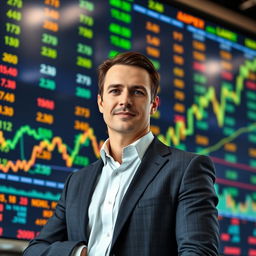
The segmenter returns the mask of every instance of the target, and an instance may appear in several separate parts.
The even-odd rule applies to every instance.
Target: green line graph
[[[174,144],[179,146],[181,138],[185,138],[186,136],[190,136],[194,134],[195,125],[194,124],[195,118],[199,120],[203,119],[204,115],[204,110],[209,107],[210,104],[212,104],[213,110],[216,117],[217,123],[220,128],[224,126],[224,122],[226,110],[227,100],[231,100],[237,106],[241,104],[241,93],[243,90],[245,85],[244,81],[248,78],[250,72],[256,72],[256,59],[252,60],[253,61],[246,60],[244,65],[240,65],[239,73],[236,79],[235,89],[233,90],[227,87],[222,86],[220,92],[220,101],[217,99],[215,87],[211,86],[207,90],[206,94],[199,97],[198,104],[193,104],[187,111],[187,126],[184,121],[178,121],[175,125],[175,127],[170,127],[167,131],[165,136],[161,134],[157,136],[162,142],[168,145]]]

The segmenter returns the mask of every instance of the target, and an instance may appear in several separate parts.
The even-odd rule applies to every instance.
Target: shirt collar
[[[133,155],[137,155],[141,161],[147,149],[153,140],[154,138],[152,132],[148,132],[148,133],[134,142],[124,148],[123,149],[123,154],[122,152],[123,159],[132,154]],[[107,158],[113,159],[110,154],[109,151],[109,139],[107,139],[102,146],[100,152],[100,154],[104,164],[105,165],[107,161]]]
[[[109,153],[109,137],[104,143],[101,148],[100,153],[102,159],[105,166],[107,159],[105,158],[110,157],[111,157]]]

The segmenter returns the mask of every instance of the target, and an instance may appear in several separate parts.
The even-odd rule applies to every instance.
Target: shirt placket
[[[113,170],[110,180],[103,206],[102,210],[103,212],[102,216],[103,230],[103,236],[105,236],[104,240],[106,244],[105,248],[106,248],[107,251],[109,246],[110,246],[113,234],[115,219],[116,212],[114,208],[115,206],[116,198],[117,198],[120,186],[121,176],[119,168],[115,169],[117,170]]]

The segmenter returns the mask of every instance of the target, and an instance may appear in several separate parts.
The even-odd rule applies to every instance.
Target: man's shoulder
[[[161,150],[169,151],[170,152],[169,157],[170,158],[177,160],[179,159],[182,161],[186,160],[189,161],[190,161],[195,158],[204,159],[205,159],[209,160],[209,156],[203,155],[201,155],[195,152],[192,152],[185,150],[177,148],[174,146],[169,146],[165,144],[158,139],[156,138],[154,142],[156,146],[158,149],[161,148]]]
[[[175,146],[171,146],[167,145],[161,141],[157,138],[156,137],[154,141],[153,142],[153,143],[157,150],[161,149],[167,151],[168,151],[172,154],[184,156],[188,157],[192,157],[192,158],[198,155],[198,154],[177,148]]]

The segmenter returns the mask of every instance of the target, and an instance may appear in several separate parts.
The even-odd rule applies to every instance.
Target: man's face
[[[100,111],[103,115],[104,120],[107,125],[109,134],[131,134],[137,137],[143,136],[145,134],[149,131],[150,119],[150,115],[154,113],[157,109],[159,100],[158,97],[151,102],[151,94],[150,77],[147,71],[141,68],[127,65],[113,65],[108,71],[105,77],[105,79],[102,98],[99,94],[98,97],[98,106]]]

